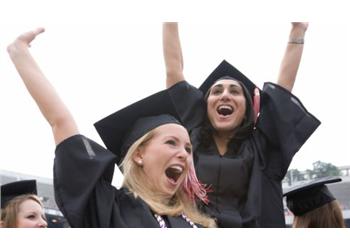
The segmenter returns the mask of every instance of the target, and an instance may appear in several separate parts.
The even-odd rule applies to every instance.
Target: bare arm
[[[278,79],[278,84],[288,90],[292,91],[301,59],[303,51],[304,43],[304,38],[306,31],[308,27],[308,23],[294,22],[292,24],[292,28],[289,37],[289,42],[286,49],[280,68]]]
[[[39,29],[24,33],[17,38],[14,42],[9,45],[7,49],[11,59],[13,62],[28,91],[37,104],[41,112],[51,126],[56,145],[67,138],[78,133],[78,129],[72,116],[67,108],[60,98],[51,84],[41,71],[29,51],[30,44],[40,33],[44,32],[44,28],[37,28]]]
[[[183,59],[182,52],[179,35],[178,30],[178,23],[163,23],[163,51],[166,69],[166,84],[167,88],[168,88],[174,85],[178,82],[184,80],[183,69]]]

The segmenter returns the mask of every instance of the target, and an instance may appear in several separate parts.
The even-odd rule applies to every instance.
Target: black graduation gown
[[[202,148],[199,142],[199,131],[203,123],[204,116],[206,116],[206,105],[201,91],[184,81],[176,84],[168,90],[171,97],[176,106],[182,121],[190,132],[192,143],[194,147],[194,157],[196,172],[200,181],[211,186],[212,191],[208,194],[210,202],[207,206],[203,204],[202,209],[217,219],[218,226],[223,227],[285,227],[282,190],[282,181],[295,154],[320,124],[318,120],[306,110],[298,98],[283,88],[273,83],[265,83],[261,96],[261,102],[260,115],[254,131],[250,137],[243,142],[237,154],[229,148],[225,155],[220,156],[214,142],[209,148]]]
[[[55,152],[54,169],[54,180],[55,198],[58,206],[68,221],[71,227],[101,227],[105,228],[110,227],[153,228],[160,227],[152,212],[146,203],[140,198],[135,199],[133,195],[125,188],[117,189],[111,184],[115,163],[115,155],[95,142],[81,135],[75,135],[65,140],[58,145]],[[176,217],[166,216],[162,216],[168,227],[175,227],[184,228],[192,226],[180,216]]]

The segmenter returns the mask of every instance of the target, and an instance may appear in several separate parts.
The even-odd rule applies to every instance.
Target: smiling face
[[[239,82],[231,79],[223,79],[218,81],[210,88],[207,100],[207,105],[208,117],[210,122],[217,133],[230,133],[234,131],[238,127],[239,127],[244,119],[246,110],[246,100],[243,89]]]
[[[20,228],[43,228],[47,227],[47,224],[42,206],[37,202],[31,199],[28,199],[24,201],[19,205],[19,210],[17,216],[17,227]]]
[[[136,164],[142,167],[143,173],[154,190],[168,197],[172,197],[182,184],[188,172],[189,168],[193,163],[192,148],[187,130],[183,126],[176,124],[166,124],[155,128],[153,137],[144,145],[139,148],[133,158]]]

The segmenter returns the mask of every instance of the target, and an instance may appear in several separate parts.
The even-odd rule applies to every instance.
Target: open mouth
[[[175,166],[170,166],[170,167],[166,169],[165,173],[168,178],[169,179],[174,183],[176,183],[179,178],[183,172],[184,171],[183,167],[178,165],[173,165]]]
[[[232,114],[233,112],[234,111],[232,106],[228,105],[220,105],[217,109],[217,113],[220,115],[227,116]]]

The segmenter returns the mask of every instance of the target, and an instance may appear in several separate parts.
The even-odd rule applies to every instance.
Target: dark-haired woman
[[[305,33],[308,27],[308,23],[293,23],[286,51],[281,66],[277,84],[267,82],[261,91],[245,76],[225,60],[215,69],[198,89],[187,83],[183,74],[183,61],[177,23],[164,23],[163,28],[164,55],[167,75],[167,87],[173,101],[177,106],[177,111],[182,114],[181,121],[189,130],[194,149],[195,168],[200,181],[209,185],[212,191],[209,195],[209,205],[203,204],[202,209],[214,217],[220,227],[285,227],[281,183],[295,154],[321,123],[306,110],[298,98],[291,93],[299,66],[303,49]]]

